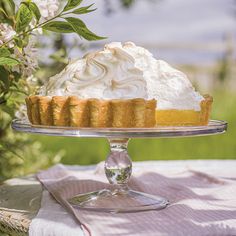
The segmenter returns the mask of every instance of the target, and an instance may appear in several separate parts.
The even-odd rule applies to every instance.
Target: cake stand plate
[[[211,120],[207,126],[188,126],[141,128],[83,128],[31,125],[25,120],[19,120],[17,119],[12,121],[12,127],[14,130],[32,133],[56,136],[87,137],[103,137],[108,139],[110,146],[110,153],[105,162],[105,173],[111,187],[99,191],[80,194],[67,200],[73,207],[82,209],[102,212],[121,213],[135,212],[153,210],[157,210],[165,208],[169,203],[169,201],[163,197],[158,196],[132,190],[128,186],[128,182],[132,172],[132,162],[128,154],[127,149],[128,142],[130,138],[152,138],[175,137],[200,136],[224,133],[227,128],[227,122],[215,120]]]

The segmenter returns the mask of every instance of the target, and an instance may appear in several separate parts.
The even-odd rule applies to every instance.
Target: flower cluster
[[[17,33],[13,30],[12,26],[9,25],[5,23],[0,23],[0,45],[2,45],[2,44],[7,42],[13,38],[16,34]],[[7,45],[11,48],[15,46],[14,45],[12,42]]]
[[[40,11],[42,17],[46,19],[50,19],[56,15],[59,9],[59,7],[60,5],[58,0],[33,0],[34,3],[37,4],[38,7]]]
[[[26,47],[22,50],[16,47],[14,49],[14,54],[16,59],[22,62],[19,64],[13,67],[13,71],[15,71],[21,74],[24,78],[32,75],[32,74],[38,66],[38,61],[37,54],[38,50],[35,46],[35,42],[32,37]]]
[[[12,71],[18,72],[20,74],[24,77],[30,76],[35,69],[38,65],[37,56],[37,50],[35,47],[35,43],[32,37],[31,37],[27,46],[22,49],[16,46],[14,41],[9,42],[6,46],[7,46],[12,49],[14,53],[12,56],[14,58],[21,62],[21,63],[12,67]],[[2,45],[12,39],[16,34],[16,33],[11,26],[5,23],[1,23],[0,26],[0,45]]]
[[[81,37],[88,40],[100,40],[105,38],[98,36],[89,30],[83,21],[73,16],[89,13],[95,10],[90,8],[94,5],[93,4],[83,7],[79,7],[83,0],[67,0],[65,5],[61,10],[60,7],[62,1],[56,0],[31,0],[29,1],[21,0],[18,6],[15,4],[13,0],[0,0],[5,2],[2,6],[0,3],[0,19],[4,19],[0,25],[0,70],[4,77],[0,83],[0,89],[5,88],[4,92],[0,94],[0,104],[4,97],[10,90],[12,85],[18,82],[20,78],[24,79],[31,75],[38,66],[36,42],[35,38],[38,34],[43,33],[43,30],[60,33],[76,33]],[[59,21],[55,20],[59,17]]]

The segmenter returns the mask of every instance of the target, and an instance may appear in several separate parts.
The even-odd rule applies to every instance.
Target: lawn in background
[[[133,160],[133,161],[156,160],[181,159],[232,159],[236,158],[236,111],[235,107],[236,101],[236,94],[228,93],[225,91],[218,91],[213,93],[214,100],[213,104],[212,119],[218,119],[225,120],[229,122],[228,131],[224,134],[212,136],[184,138],[143,139],[134,139],[129,142],[129,153]],[[40,140],[43,144],[44,148],[54,153],[55,153],[62,149],[65,154],[61,162],[67,164],[94,164],[105,159],[109,151],[108,142],[103,138],[81,138],[59,137],[54,137],[38,135],[32,135],[32,138]]]

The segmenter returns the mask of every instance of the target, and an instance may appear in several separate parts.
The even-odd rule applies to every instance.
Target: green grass
[[[219,119],[228,121],[229,125],[228,130],[225,134],[211,136],[184,138],[143,139],[134,139],[129,142],[129,153],[134,161],[149,160],[186,159],[232,159],[236,158],[236,111],[235,107],[236,101],[236,94],[230,94],[224,91],[218,91],[213,94],[214,99],[212,115],[212,119]],[[62,148],[65,151],[65,155],[62,160],[62,163],[69,164],[94,164],[105,159],[109,151],[106,139],[68,138],[70,137],[55,137],[35,135],[30,135],[34,139],[38,139],[42,142],[45,149],[55,153]]]

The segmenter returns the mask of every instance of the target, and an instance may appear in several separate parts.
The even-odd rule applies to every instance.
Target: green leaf
[[[64,64],[68,64],[68,60],[66,50],[63,48],[61,48],[54,53],[50,55],[50,59],[51,57],[54,61],[59,62]]]
[[[20,47],[18,48],[23,48],[23,40],[20,38],[15,36],[14,39],[14,40],[16,44],[16,46]]]
[[[16,36],[14,37],[14,41],[17,47],[18,47],[22,49],[28,45],[29,41],[30,35],[25,35],[23,39],[21,39],[21,38]]]
[[[38,23],[39,19],[40,21],[41,15],[41,14],[38,7],[34,2],[30,2],[29,4],[29,8],[34,15]]]
[[[0,65],[14,66],[18,64],[19,64],[21,63],[17,60],[13,58],[9,57],[0,57]]]
[[[15,5],[14,0],[7,0],[8,3],[13,13],[15,13]]]
[[[53,32],[62,33],[70,33],[74,32],[74,30],[70,24],[66,22],[62,21],[54,21],[50,22],[46,24],[42,27],[43,29],[48,30]]]
[[[2,66],[0,66],[0,81],[3,82],[5,89],[8,89],[10,85],[9,78],[9,72]]]
[[[67,11],[76,7],[81,4],[81,2],[84,0],[68,0],[67,4],[66,5],[63,10],[63,11]]]
[[[96,10],[96,8],[94,9],[88,9],[94,5],[95,4],[91,4],[91,5],[84,7],[79,8],[73,11],[72,12],[72,13],[77,14],[85,14]]]
[[[66,18],[65,18],[71,25],[76,33],[85,39],[90,41],[106,39],[106,37],[97,36],[97,35],[90,31],[82,20],[76,18],[70,17]]]
[[[3,7],[5,12],[6,12],[8,16],[14,16],[15,14],[15,4],[13,0],[1,0],[2,4]]]
[[[11,52],[7,49],[9,48],[3,47],[1,48],[0,49],[0,57],[6,57],[10,56]]]
[[[3,8],[0,7],[0,14],[1,12],[7,17],[8,16],[6,12],[5,12]]]
[[[26,28],[29,24],[31,21],[33,16],[31,11],[27,5],[26,3],[22,2],[16,16],[16,31],[19,32],[20,32],[26,29]]]
[[[133,0],[122,0],[122,3],[123,7],[128,8],[129,8],[133,5],[135,1]]]

